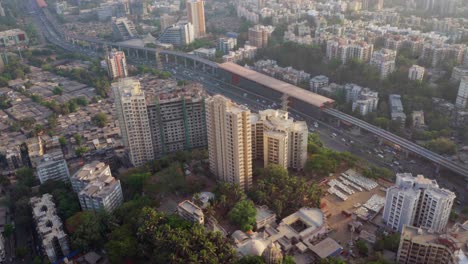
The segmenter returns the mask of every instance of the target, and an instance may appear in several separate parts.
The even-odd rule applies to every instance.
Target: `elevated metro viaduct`
[[[332,107],[334,100],[311,92],[296,86],[274,78],[254,71],[228,61],[227,63],[219,64],[218,75],[223,81],[242,88],[258,96],[267,98],[281,106],[282,104],[284,111],[289,107],[307,115],[313,116],[318,118],[322,113],[321,109],[325,107]]]

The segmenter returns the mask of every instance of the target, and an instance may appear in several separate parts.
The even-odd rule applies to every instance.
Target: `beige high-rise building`
[[[154,159],[154,153],[146,104],[145,94],[141,89],[140,83],[137,79],[131,78],[124,78],[116,82],[112,83],[112,87],[114,96],[116,110],[118,117],[123,143],[128,152],[130,160],[133,166],[141,166],[146,162]]]
[[[206,100],[206,117],[209,159],[210,163],[210,171],[216,175],[220,181],[237,184],[245,190],[249,189],[252,184],[252,152],[250,110],[245,107],[235,104],[227,98],[221,95],[216,95]]]
[[[188,0],[186,4],[187,13],[188,19],[189,22],[193,24],[195,36],[195,38],[201,37],[201,36],[205,35],[206,31],[205,22],[204,5],[204,1],[200,0]]]
[[[260,111],[259,114],[252,114],[251,120],[252,126],[252,155],[253,159],[263,159],[265,167],[271,164],[277,164],[287,168],[292,168],[300,171],[304,168],[307,158],[307,148],[308,128],[306,123],[301,121],[296,122],[288,117],[288,112],[280,110],[267,109],[269,110]]]
[[[270,36],[274,29],[274,28],[270,26],[256,25],[248,29],[248,35],[249,45],[254,46],[258,48],[266,47],[268,44],[268,40]]]

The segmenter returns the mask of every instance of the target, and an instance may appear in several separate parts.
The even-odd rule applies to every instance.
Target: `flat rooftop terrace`
[[[257,83],[297,99],[307,103],[309,103],[317,107],[322,107],[325,105],[334,103],[334,100],[309,91],[288,83],[263,74],[246,68],[231,62],[227,62],[225,63],[219,64],[219,68],[237,75],[241,77]]]

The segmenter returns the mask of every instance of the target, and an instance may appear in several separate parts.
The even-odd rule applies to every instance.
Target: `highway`
[[[331,116],[352,124],[378,136],[383,139],[395,144],[406,150],[416,154],[444,167],[445,168],[465,177],[468,178],[468,168],[463,165],[448,159],[440,155],[426,149],[412,142],[366,122],[331,108],[324,108],[323,112]],[[52,23],[53,18],[48,17],[36,7],[35,1],[31,0],[30,11],[34,13],[37,19],[38,25],[48,40],[52,43],[68,51],[84,53],[89,56],[94,56],[98,55],[96,52],[75,46],[68,42],[62,37],[57,35],[56,30],[61,35],[65,34],[62,29]],[[180,52],[163,50],[159,53],[178,56],[185,58],[193,59],[212,67],[217,67],[217,63],[191,55]],[[137,48],[141,50],[145,50],[156,53],[156,49],[136,47],[133,46],[113,43],[81,36],[71,36],[72,38],[95,42],[96,43],[117,46],[121,46],[125,48]],[[235,86],[238,89],[245,91],[246,89]],[[300,109],[294,109],[297,111]]]

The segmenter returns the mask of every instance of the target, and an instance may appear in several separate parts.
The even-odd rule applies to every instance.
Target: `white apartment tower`
[[[374,52],[370,61],[370,64],[374,66],[379,70],[380,76],[382,79],[385,78],[391,73],[395,70],[396,51],[388,49],[381,49],[381,50]]]
[[[125,53],[122,51],[117,51],[117,50],[113,48],[111,52],[107,54],[106,60],[108,69],[108,74],[111,79],[124,78],[128,76],[128,73],[126,60]]]
[[[468,77],[463,77],[461,80],[455,104],[458,108],[462,109],[466,108],[468,100]]]
[[[206,31],[205,22],[204,5],[204,1],[200,0],[188,0],[186,4],[186,5],[188,20],[192,25],[193,23],[195,39],[202,36],[205,35]]]
[[[85,165],[73,175],[71,180],[73,189],[78,195],[78,196],[82,210],[87,210],[98,211],[103,210],[110,212],[119,207],[123,202],[123,195],[120,182],[112,176],[109,166],[101,162],[95,161]]]
[[[447,224],[451,209],[455,198],[455,194],[448,190],[439,188],[436,181],[424,178],[421,174],[414,178],[411,173],[398,173],[395,185],[387,189],[386,202],[383,215],[383,219],[387,226],[397,231],[401,232],[405,225],[427,228],[437,232],[443,231]]]
[[[425,68],[417,65],[412,65],[414,66],[410,67],[408,77],[411,80],[417,80],[422,81],[424,76],[425,70]]]
[[[307,158],[307,147],[308,129],[305,122],[298,122],[288,117],[288,112],[280,110],[267,109],[269,110],[260,111],[259,114],[252,114],[251,118],[252,128],[252,159],[263,159],[265,168],[270,164],[277,164],[287,168],[292,168],[300,171],[304,168]]]
[[[239,185],[242,189],[246,190],[250,188],[252,184],[252,161],[251,148],[252,150],[251,136],[250,110],[232,102],[227,98],[221,95],[216,95],[206,100],[206,118],[210,171],[217,176],[219,180]]]
[[[114,96],[116,110],[118,117],[123,143],[128,152],[130,160],[133,166],[141,166],[146,162],[154,159],[154,153],[147,110],[145,97],[144,93],[141,89],[139,80],[131,78],[124,78],[116,82],[112,83],[112,87]]]

